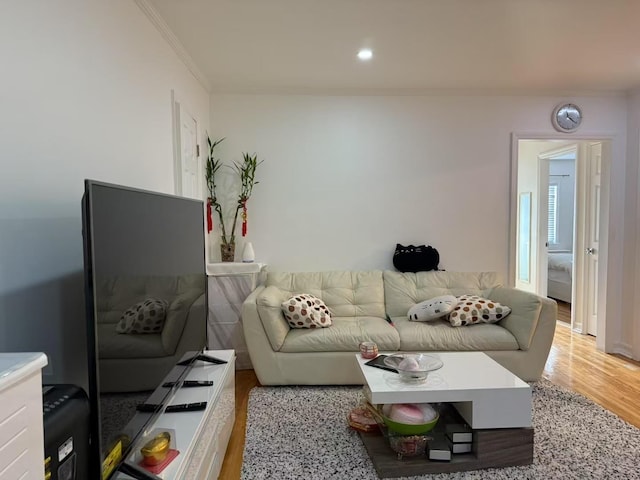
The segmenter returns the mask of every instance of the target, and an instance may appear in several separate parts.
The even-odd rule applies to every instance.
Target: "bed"
[[[548,289],[547,296],[559,300],[569,303],[572,301],[572,282],[573,252],[556,252],[550,251],[548,254]]]

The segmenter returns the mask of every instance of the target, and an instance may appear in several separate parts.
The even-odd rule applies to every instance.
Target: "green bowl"
[[[389,430],[395,433],[403,435],[418,435],[426,433],[432,430],[436,425],[439,419],[439,414],[433,420],[428,423],[422,424],[411,424],[399,423],[394,421],[383,415],[382,416],[385,424]]]

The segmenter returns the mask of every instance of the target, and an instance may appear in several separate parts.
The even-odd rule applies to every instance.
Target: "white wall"
[[[541,97],[372,97],[212,95],[212,136],[228,138],[220,145],[223,161],[239,160],[241,151],[255,152],[265,160],[258,173],[259,183],[249,204],[250,237],[259,260],[268,262],[274,270],[304,270],[352,268],[390,268],[394,243],[428,243],[440,250],[443,268],[454,270],[496,270],[507,274],[511,132],[554,133],[549,119],[552,108],[561,99]],[[614,159],[617,180],[624,180],[626,113],[624,97],[576,98],[586,113],[582,132],[615,134]]]
[[[52,365],[44,381],[82,383],[85,365],[82,238],[80,201],[83,191],[83,179],[88,178],[170,193],[174,190],[172,148],[171,93],[172,88],[199,119],[203,130],[209,125],[209,94],[191,75],[133,1],[66,0],[53,2],[46,0],[23,0],[0,2],[0,159],[2,166],[0,177],[0,351],[34,350],[46,352]]]
[[[211,95],[212,137],[227,137],[220,152],[224,160],[238,159],[241,151],[257,152],[265,161],[258,174],[260,182],[249,204],[250,235],[258,260],[267,262],[271,270],[316,270],[390,268],[394,243],[429,243],[440,250],[442,268],[450,270],[497,270],[508,279],[511,134],[515,132],[522,138],[572,138],[553,131],[549,114],[559,102],[569,100],[581,106],[585,118],[578,136],[612,139],[612,164],[609,172],[612,188],[602,194],[610,195],[611,209],[607,285],[608,350],[621,336],[623,301],[623,286],[634,274],[622,266],[635,261],[635,250],[625,249],[629,233],[624,224],[635,209],[635,184],[631,192],[625,180],[627,165],[627,97],[620,96],[566,98],[535,96],[351,96]]]
[[[640,188],[640,88],[629,94],[628,141],[628,149],[627,153],[630,164],[635,165],[635,171],[631,170],[627,178],[629,187],[636,194],[635,209],[627,208],[627,221],[630,226],[628,235],[626,239],[629,251],[635,252],[636,258],[635,262],[629,262],[625,267],[633,272],[632,279],[624,285],[625,298],[635,298],[638,292],[637,288],[640,284],[640,250],[637,246],[637,241],[640,237],[640,196],[638,192]],[[633,301],[629,301],[627,317],[629,321],[625,323],[625,327],[622,333],[622,338],[626,340],[623,345],[636,360],[640,359],[640,315]],[[630,339],[631,345],[627,344]]]

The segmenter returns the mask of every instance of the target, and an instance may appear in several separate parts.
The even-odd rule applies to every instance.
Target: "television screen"
[[[86,179],[83,200],[83,225],[89,364],[88,391],[92,409],[92,478],[108,479],[131,444],[153,418],[151,414],[140,414],[134,419],[137,404],[147,402],[151,394],[186,352],[202,350],[206,344],[206,280],[203,202],[195,200],[94,181]],[[154,394],[153,403],[165,403],[173,393],[170,387]],[[178,381],[185,375],[186,367],[170,380]]]

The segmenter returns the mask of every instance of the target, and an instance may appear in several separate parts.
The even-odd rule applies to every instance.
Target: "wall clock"
[[[554,110],[552,116],[552,123],[555,129],[561,132],[573,132],[581,125],[582,119],[582,113],[580,109],[577,105],[569,103],[558,105]]]

